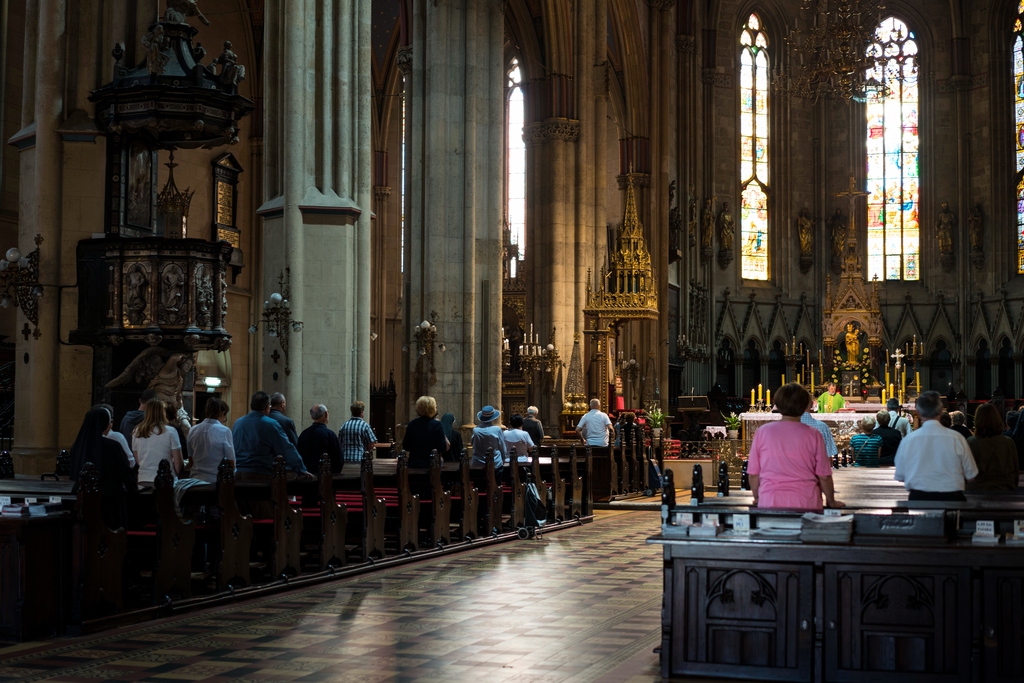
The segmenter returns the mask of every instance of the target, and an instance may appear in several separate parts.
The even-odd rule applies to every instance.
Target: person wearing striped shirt
[[[357,401],[350,406],[351,418],[343,424],[338,433],[341,445],[342,458],[344,462],[361,462],[363,455],[367,450],[372,452],[377,440],[371,427],[363,418],[365,403]]]

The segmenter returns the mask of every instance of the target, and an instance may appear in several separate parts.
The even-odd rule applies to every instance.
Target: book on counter
[[[851,540],[854,527],[854,515],[824,515],[813,513],[805,513],[801,519],[800,540],[812,542],[836,542],[845,543]]]
[[[58,514],[63,512],[63,503],[53,502],[48,503],[36,503],[28,505],[30,516],[46,516],[52,514]]]
[[[29,505],[19,503],[17,504],[4,504],[0,510],[1,516],[14,517],[29,516]]]

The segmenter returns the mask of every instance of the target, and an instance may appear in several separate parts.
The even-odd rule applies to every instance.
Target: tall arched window
[[[1018,16],[1015,22],[1014,30],[1015,34],[1013,53],[1015,119],[1016,159],[1015,167],[1017,175],[1016,197],[1017,201],[1017,250],[1018,272],[1024,274],[1024,46],[1022,20],[1024,16],[1024,0],[1021,0],[1018,6]]]
[[[919,88],[916,56],[918,49],[914,36],[905,23],[893,17],[882,20],[875,33],[875,41],[868,49],[870,55],[886,59],[884,69],[869,69],[867,79],[883,87],[867,93],[866,111],[867,117],[868,277],[890,280],[919,280]]]
[[[767,50],[768,42],[758,15],[751,14],[741,32],[740,79],[740,169],[741,193],[740,211],[741,273],[744,279],[767,280],[769,275],[768,244],[768,185],[769,137],[768,120],[769,104],[768,83],[769,63]]]
[[[525,257],[526,174],[526,148],[523,136],[525,117],[524,97],[521,85],[521,72],[517,61],[513,59],[508,73],[507,92],[507,120],[508,124],[507,155],[507,218],[511,231],[511,242],[518,247],[517,260],[511,261],[510,275],[514,277],[519,260]]]

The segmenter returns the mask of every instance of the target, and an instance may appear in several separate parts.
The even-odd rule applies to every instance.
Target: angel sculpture
[[[245,78],[245,67],[237,63],[237,56],[232,49],[232,43],[229,41],[224,41],[224,50],[211,64],[212,67],[221,66],[219,77],[221,83],[228,85],[237,85],[237,83]]]
[[[202,14],[197,5],[197,0],[167,0],[167,9],[164,16],[164,21],[172,23],[187,23],[186,18],[192,16],[197,17],[204,25],[209,26],[211,22]]]
[[[169,60],[169,56],[163,53],[163,50],[169,47],[170,43],[169,39],[165,34],[164,28],[157,24],[150,32],[141,39],[141,42],[146,51],[147,68],[149,73],[153,75],[158,75],[162,74],[166,65]]]
[[[192,353],[172,352],[168,349],[152,345],[140,353],[136,358],[132,360],[121,374],[106,384],[105,388],[112,388],[133,382],[137,384],[146,384],[148,389],[154,390],[157,399],[178,409],[182,407],[182,390],[185,377],[192,368],[194,361]]]

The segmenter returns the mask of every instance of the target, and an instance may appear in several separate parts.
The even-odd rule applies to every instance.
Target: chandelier
[[[804,0],[801,6],[802,19],[785,39],[791,50],[792,74],[781,65],[773,75],[773,89],[802,97],[865,101],[870,96],[885,97],[888,89],[886,81],[877,76],[885,73],[887,58],[881,45],[885,38],[875,34],[885,7],[883,0]]]

